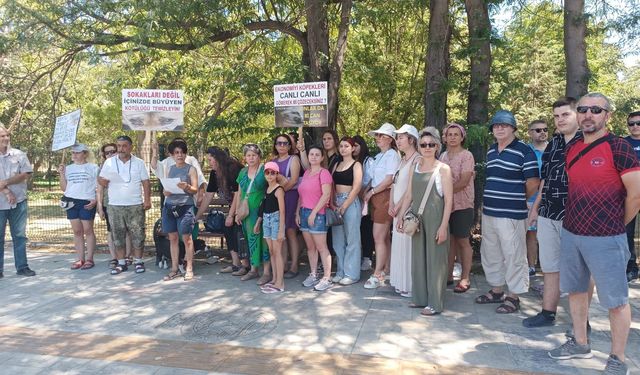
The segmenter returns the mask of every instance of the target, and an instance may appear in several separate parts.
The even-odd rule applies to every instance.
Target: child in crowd
[[[284,291],[284,261],[282,251],[282,247],[285,237],[285,209],[284,188],[276,181],[279,173],[279,166],[274,162],[266,162],[264,169],[264,174],[268,185],[264,199],[262,203],[260,215],[254,227],[254,234],[260,234],[260,226],[262,224],[263,234],[269,249],[271,261],[273,279],[261,287],[262,292],[266,294],[280,293]]]

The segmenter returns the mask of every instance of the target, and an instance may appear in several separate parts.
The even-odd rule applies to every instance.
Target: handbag
[[[426,206],[426,202],[435,182],[436,175],[439,171],[442,164],[440,162],[436,167],[428,182],[427,188],[426,188],[417,214],[409,209],[405,214],[403,218],[403,230],[406,235],[412,236],[419,232],[422,222],[422,215]]]
[[[342,215],[337,211],[330,208],[326,208],[325,211],[326,226],[330,227],[335,226],[343,225],[344,223]]]
[[[75,206],[73,199],[70,198],[63,195],[60,200],[59,205],[62,209],[66,210],[65,211],[70,209]]]
[[[249,216],[249,208],[248,201],[252,186],[257,177],[257,172],[253,180],[251,180],[244,198],[240,201],[239,206],[236,210],[236,217],[242,220]],[[258,168],[258,173],[262,166],[262,165]],[[248,169],[247,171],[247,177],[248,175]]]
[[[206,232],[219,233],[223,232],[225,223],[225,217],[224,213],[218,210],[213,209],[208,213],[205,225]]]

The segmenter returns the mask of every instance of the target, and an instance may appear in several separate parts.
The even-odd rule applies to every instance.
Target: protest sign
[[[276,127],[328,127],[327,112],[327,82],[322,82],[312,82],[277,85],[274,86],[274,98],[275,120]]]
[[[56,118],[51,151],[57,151],[76,144],[76,137],[81,115],[81,111],[79,108],[78,110],[65,114]]]
[[[140,89],[124,89],[122,92],[122,124],[124,130],[149,131],[149,130],[172,131],[180,131],[184,130],[184,96],[182,90],[162,90]]]

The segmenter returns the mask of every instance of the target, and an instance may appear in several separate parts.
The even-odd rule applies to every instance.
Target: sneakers
[[[342,279],[344,277],[337,275],[336,275],[330,280],[334,283],[339,283]]]
[[[318,284],[319,280],[318,281],[317,275],[313,274],[309,274],[302,284],[305,287],[311,287],[317,284]]]
[[[536,315],[525,319],[524,319],[522,323],[524,327],[532,328],[537,327],[551,326],[555,325],[555,319],[547,316],[541,312]]]
[[[617,355],[611,354],[608,358],[604,372],[604,374],[619,375],[628,375],[629,371],[628,367],[624,362],[620,361]]]
[[[529,276],[532,277],[536,275],[536,268],[530,266],[529,269]]]
[[[32,270],[28,267],[22,269],[17,271],[17,275],[29,277],[34,276],[36,275],[35,271]]]
[[[343,277],[339,282],[340,285],[346,286],[351,285],[358,282],[358,280],[354,280],[348,277]]]
[[[322,279],[314,286],[314,290],[319,291],[323,291],[329,289],[332,285],[332,284],[331,280],[323,279]]]
[[[376,289],[381,286],[384,285],[384,279],[380,280],[377,276],[373,275],[371,275],[369,279],[365,282],[364,287],[366,289]]]
[[[589,344],[583,345],[579,345],[573,338],[569,338],[564,344],[559,347],[548,352],[549,356],[554,359],[565,360],[575,358],[582,358],[584,359],[593,357]]]
[[[370,258],[366,257],[365,256],[362,260],[361,265],[361,271],[367,271],[371,269],[372,267],[372,262]]]

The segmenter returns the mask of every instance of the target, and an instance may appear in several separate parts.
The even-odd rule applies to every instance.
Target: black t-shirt
[[[228,179],[226,183],[229,188],[230,192],[229,197],[225,196],[225,194],[222,190],[222,186],[218,186],[217,175],[214,169],[210,173],[210,175],[207,187],[206,192],[213,193],[217,193],[222,198],[226,198],[230,203],[233,198],[233,193],[237,192],[239,189],[238,183],[236,181],[237,175],[233,178]]]

